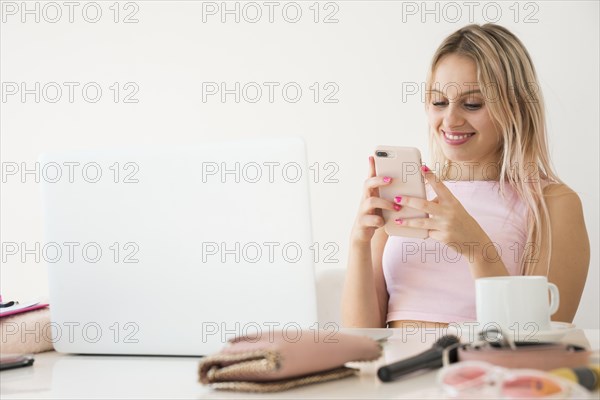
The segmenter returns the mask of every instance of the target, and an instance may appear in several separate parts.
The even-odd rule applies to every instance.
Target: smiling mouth
[[[457,132],[447,132],[442,130],[442,133],[444,137],[448,139],[453,141],[457,141],[464,140],[474,135],[476,133],[472,132],[467,133]]]

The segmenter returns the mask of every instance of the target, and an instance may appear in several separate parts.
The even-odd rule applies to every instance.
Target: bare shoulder
[[[543,192],[545,196],[553,196],[569,194],[576,194],[569,186],[563,183],[550,183],[543,188]]]
[[[544,197],[547,201],[559,200],[564,201],[580,201],[579,197],[576,192],[572,190],[569,186],[563,183],[551,183],[544,187],[543,191]]]
[[[543,190],[544,197],[550,214],[555,216],[564,215],[582,214],[582,204],[579,195],[567,185],[562,183],[554,183],[546,186]]]

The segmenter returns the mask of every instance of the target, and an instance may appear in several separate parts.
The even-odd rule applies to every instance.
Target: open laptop
[[[211,143],[199,146],[52,152],[43,154],[40,159],[41,170],[47,172],[42,187],[45,234],[45,258],[48,262],[52,337],[56,350],[61,352],[97,354],[204,355],[215,352],[236,335],[267,334],[274,329],[286,329],[291,340],[303,329],[315,329],[317,320],[316,292],[311,237],[307,166],[303,141],[297,137]]]

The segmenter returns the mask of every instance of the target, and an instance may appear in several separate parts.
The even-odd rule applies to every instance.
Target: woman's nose
[[[444,121],[444,125],[448,128],[462,127],[465,121],[463,117],[462,113],[459,107],[456,103],[450,103],[446,109],[443,117]]]

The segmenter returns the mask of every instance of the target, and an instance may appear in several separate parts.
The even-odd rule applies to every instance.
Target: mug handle
[[[558,310],[559,305],[560,301],[560,297],[558,288],[555,284],[548,282],[548,288],[550,291],[551,297],[550,302],[550,306],[549,314],[552,315]]]

